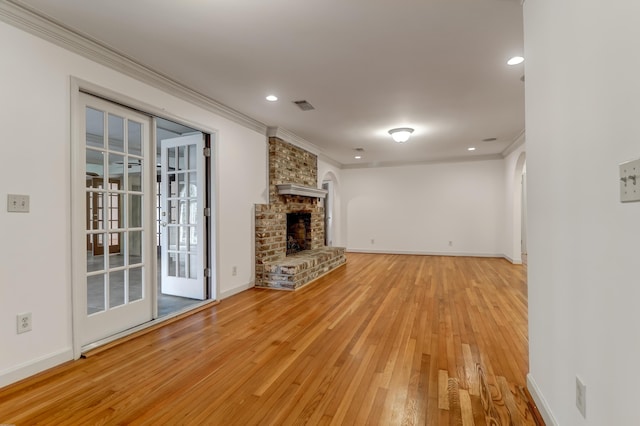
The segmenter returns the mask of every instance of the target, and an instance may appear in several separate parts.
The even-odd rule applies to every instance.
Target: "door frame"
[[[333,246],[333,238],[334,224],[333,220],[334,200],[333,196],[334,194],[334,182],[329,179],[322,181],[322,188],[326,190],[327,194],[324,200],[324,220],[325,226],[324,232],[325,246]]]
[[[219,224],[218,189],[218,130],[198,122],[189,121],[178,115],[166,110],[132,98],[104,87],[74,76],[70,76],[70,184],[71,188],[70,205],[70,220],[68,224],[71,235],[70,257],[68,266],[71,278],[69,285],[71,334],[73,358],[78,360],[82,354],[80,334],[81,330],[80,319],[87,313],[82,311],[83,301],[83,292],[78,291],[79,283],[84,283],[86,266],[76,260],[82,257],[87,245],[85,233],[77,223],[84,225],[86,221],[85,194],[76,190],[80,181],[84,186],[85,176],[79,176],[84,169],[84,151],[77,148],[83,146],[83,136],[80,131],[84,124],[84,115],[83,104],[80,99],[82,92],[151,116],[152,120],[150,132],[154,147],[156,139],[156,117],[164,118],[187,126],[210,135],[210,147],[211,153],[207,173],[209,177],[207,198],[211,207],[211,217],[209,221],[208,236],[209,243],[207,257],[212,272],[209,278],[209,298],[201,303],[206,304],[219,299],[219,266],[218,230]],[[171,315],[157,319],[157,294],[153,293],[153,320],[149,322],[117,334],[100,342],[105,343],[171,319]],[[157,277],[157,262],[153,261],[149,266],[149,271],[153,277]],[[150,167],[148,182],[155,182],[155,168]],[[155,222],[155,208],[153,212],[152,218]],[[155,231],[152,234],[155,245]],[[193,308],[201,306],[196,304]]]
[[[528,235],[527,236],[528,230],[527,226],[528,222],[527,211],[528,213],[527,198],[527,183],[526,162],[523,166],[522,177],[521,186],[522,184],[521,195],[521,257],[523,265],[527,265],[528,257],[527,241]]]
[[[167,216],[160,221],[164,223],[161,241],[161,283],[162,293],[167,294],[203,300],[207,300],[209,291],[209,281],[205,272],[207,245],[206,233],[208,218],[205,214],[205,210],[209,208],[205,195],[207,190],[206,179],[206,165],[207,161],[205,153],[206,136],[202,133],[161,140],[161,189],[161,206],[160,211]],[[186,146],[195,145],[196,177],[197,188],[196,203],[197,208],[196,213],[197,217],[195,225],[188,221],[186,225],[194,225],[198,243],[196,249],[203,262],[198,265],[195,279],[189,272],[185,277],[169,274],[169,253],[173,249],[174,253],[183,251],[179,243],[177,248],[171,248],[169,244],[170,229],[176,224],[171,223],[171,209],[167,205],[172,197],[177,198],[169,194],[172,181],[168,177],[171,173],[176,177],[183,173],[190,177],[192,172],[186,173],[179,168],[177,163],[174,171],[169,171],[169,158],[167,154],[167,145],[185,146],[185,140],[193,141]],[[178,229],[185,229],[179,218]],[[192,170],[192,165],[188,164],[187,169]],[[186,262],[188,263],[191,256],[187,256]],[[180,145],[176,145],[176,140],[180,140]],[[178,164],[178,153],[175,160]],[[190,192],[190,186],[185,189]],[[186,198],[192,197],[187,193]],[[186,197],[181,194],[177,197]],[[184,295],[190,292],[194,294]],[[191,267],[185,269],[190,271]]]

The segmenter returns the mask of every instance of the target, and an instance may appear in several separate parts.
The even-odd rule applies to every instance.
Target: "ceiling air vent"
[[[497,138],[495,137],[492,137],[488,138],[482,139],[482,142],[490,142],[497,141]]]
[[[307,101],[305,100],[300,100],[298,101],[293,101],[293,103],[297,105],[302,111],[308,111],[316,109]]]

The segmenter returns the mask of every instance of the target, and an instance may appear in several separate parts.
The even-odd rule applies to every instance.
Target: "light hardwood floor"
[[[218,305],[88,358],[72,362],[0,390],[0,423],[22,425],[45,424],[192,424],[233,425],[326,424],[535,425],[522,391],[528,366],[527,317],[527,289],[524,269],[502,259],[364,254],[350,253],[346,265],[296,292],[251,289],[225,300]]]

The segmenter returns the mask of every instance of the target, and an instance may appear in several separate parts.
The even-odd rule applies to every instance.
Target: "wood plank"
[[[420,424],[436,425],[537,424],[524,390],[528,365],[526,279],[523,267],[499,259],[367,254],[349,253],[347,265],[294,293],[251,289],[167,325],[103,350],[88,358],[70,362],[0,390],[0,421],[9,424],[214,424],[237,425],[274,424]]]
[[[438,408],[442,410],[449,410],[450,406],[449,397],[449,392],[448,388],[449,386],[449,381],[448,372],[445,370],[440,370],[438,373]]]
[[[461,412],[461,421],[463,426],[474,426],[475,424],[473,412],[473,407],[471,401],[470,395],[468,391],[461,389],[459,392],[459,396]]]

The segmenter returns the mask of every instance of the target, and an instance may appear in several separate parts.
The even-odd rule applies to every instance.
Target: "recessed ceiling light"
[[[357,155],[353,158],[357,159],[361,159],[363,157],[361,155]]]
[[[523,62],[524,60],[524,58],[520,56],[515,56],[508,60],[507,63],[509,65],[517,65]]]
[[[477,149],[474,147],[470,147],[469,146],[468,151],[474,151]]]
[[[278,100],[278,97],[274,95],[268,95],[267,97],[266,95],[266,100],[272,102],[274,102]]]

